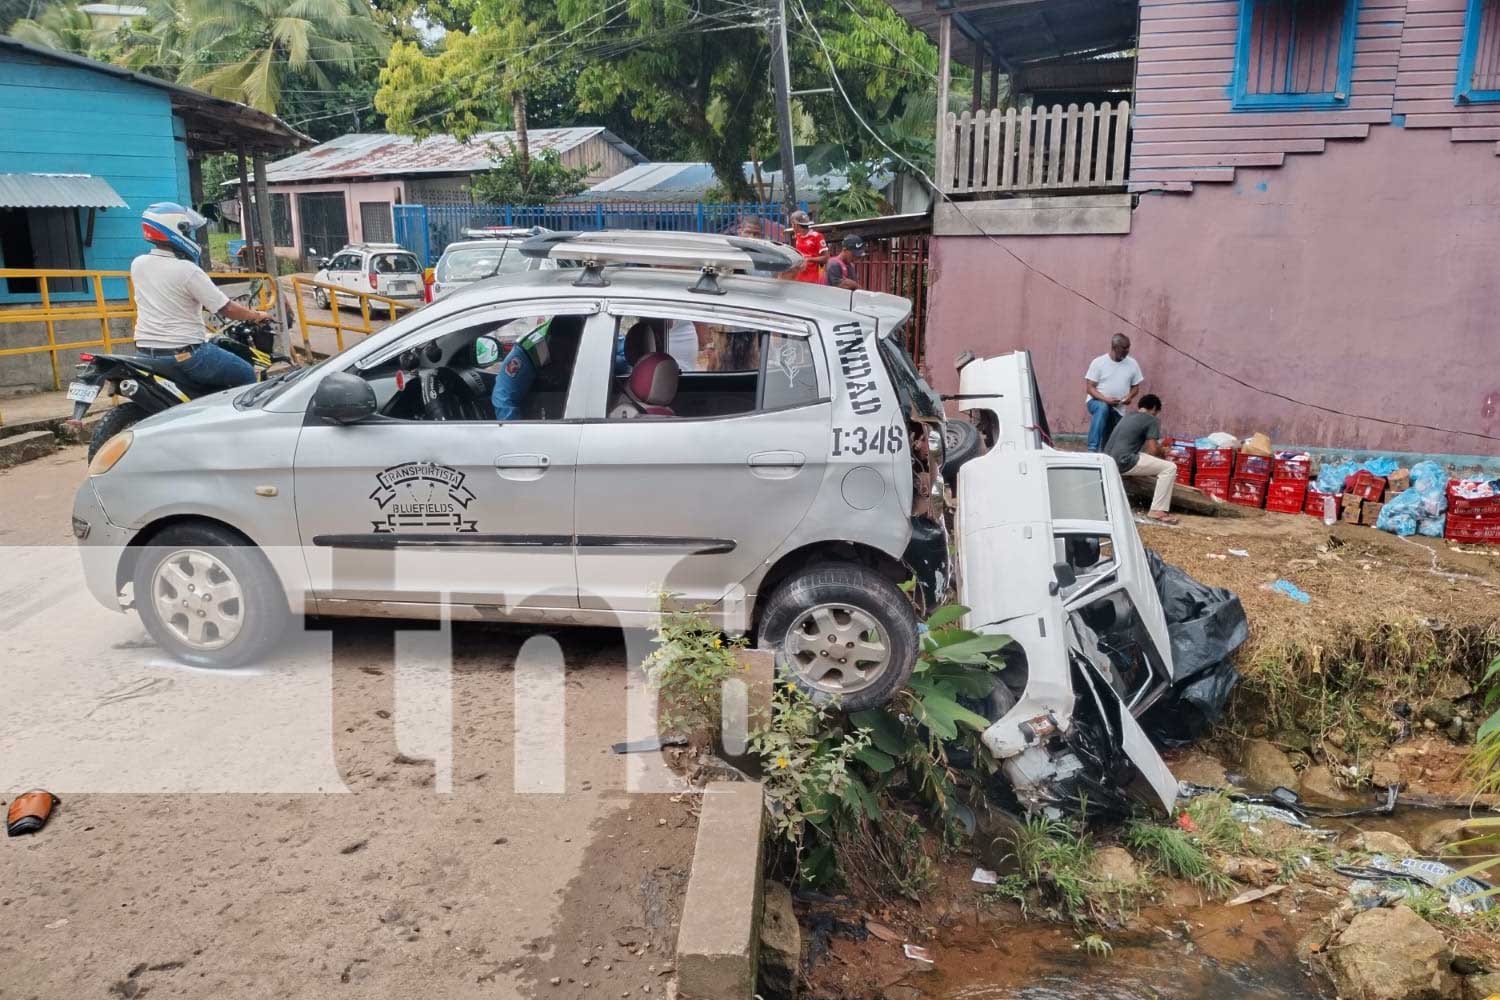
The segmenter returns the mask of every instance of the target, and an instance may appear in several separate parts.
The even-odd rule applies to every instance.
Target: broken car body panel
[[[1118,470],[1108,456],[1057,451],[1046,444],[1045,421],[1027,353],[971,361],[961,372],[959,402],[992,437],[992,449],[964,465],[956,488],[960,600],[969,609],[968,624],[975,631],[1008,634],[1013,640],[1005,680],[1014,701],[983,734],[984,744],[1001,762],[1024,805],[1033,810],[1055,809],[1066,803],[1091,776],[1089,756],[1101,750],[1081,737],[1104,734],[1113,750],[1129,759],[1163,808],[1173,808],[1176,784],[1135,719],[1168,690],[1173,676],[1167,625]],[[1097,732],[1078,732],[1086,724]]]

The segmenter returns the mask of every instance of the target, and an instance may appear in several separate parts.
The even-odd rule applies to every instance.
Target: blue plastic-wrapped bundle
[[[1376,524],[1376,528],[1404,537],[1418,533],[1423,500],[1420,491],[1413,487],[1386,501],[1379,514]]]
[[[1398,464],[1393,458],[1373,458],[1359,465],[1358,470],[1364,470],[1382,478],[1388,478],[1398,468]]]
[[[1339,494],[1343,492],[1345,479],[1360,470],[1359,466],[1352,462],[1334,464],[1324,463],[1320,468],[1314,484],[1319,492]]]
[[[1417,463],[1410,470],[1412,486],[1420,490],[1425,494],[1436,494],[1443,497],[1443,506],[1441,510],[1446,511],[1446,489],[1450,478],[1445,468],[1437,463],[1429,460]]]
[[[1411,469],[1412,486],[1384,505],[1377,520],[1377,528],[1403,536],[1418,534],[1429,537],[1442,537],[1446,521],[1448,474],[1442,466],[1432,461],[1424,461],[1415,464]]]

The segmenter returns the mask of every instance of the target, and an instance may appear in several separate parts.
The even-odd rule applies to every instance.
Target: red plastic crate
[[[1308,488],[1304,505],[1304,513],[1322,519],[1324,515],[1324,499],[1328,497],[1332,498],[1334,502],[1335,519],[1341,515],[1342,495],[1323,493],[1314,488]]]
[[[1460,515],[1449,512],[1446,519],[1445,536],[1448,540],[1493,544],[1500,544],[1500,520]]]
[[[1223,500],[1228,499],[1230,484],[1230,478],[1227,474],[1221,475],[1206,474],[1200,469],[1194,481],[1193,485],[1202,492]]]
[[[1362,499],[1379,502],[1383,497],[1386,485],[1386,479],[1375,475],[1365,470],[1361,470],[1354,477],[1353,482],[1346,491],[1360,496]]]
[[[1236,456],[1234,472],[1234,477],[1245,479],[1270,480],[1273,465],[1272,459],[1266,456],[1250,455],[1241,453]]]
[[[1173,462],[1177,468],[1177,481],[1184,484],[1191,483],[1195,469],[1195,460],[1194,451],[1190,448],[1184,451],[1175,447],[1166,454],[1167,460]]]
[[[1267,481],[1257,478],[1245,478],[1237,476],[1231,479],[1229,486],[1229,494],[1227,498],[1229,502],[1250,507],[1261,508],[1265,506]]]
[[[1266,492],[1266,509],[1285,513],[1296,514],[1302,511],[1307,491],[1307,481],[1276,480],[1272,479]]]
[[[1310,478],[1310,459],[1303,457],[1296,458],[1278,458],[1274,460],[1272,476],[1273,480],[1308,482]]]
[[[1465,517],[1480,517],[1489,519],[1500,518],[1500,497],[1493,497],[1473,499],[1461,497],[1456,492],[1454,483],[1450,482],[1447,491],[1448,512]]]
[[[1196,457],[1196,469],[1198,473],[1220,473],[1227,478],[1233,471],[1235,451],[1228,449],[1204,449],[1197,452]]]

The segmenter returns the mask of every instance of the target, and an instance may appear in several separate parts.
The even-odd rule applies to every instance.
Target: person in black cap
[[[843,238],[838,254],[829,261],[825,269],[825,280],[828,285],[851,290],[858,290],[862,287],[854,276],[852,265],[856,258],[863,257],[866,252],[866,246],[862,238],[857,235],[850,235]]]

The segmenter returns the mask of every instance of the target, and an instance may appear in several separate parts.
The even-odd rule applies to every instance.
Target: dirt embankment
[[[1143,526],[1145,544],[1205,583],[1229,588],[1241,597],[1250,623],[1250,638],[1236,660],[1244,679],[1230,709],[1229,728],[1237,736],[1301,732],[1316,743],[1331,735],[1359,747],[1388,741],[1414,722],[1424,703],[1437,699],[1462,703],[1500,649],[1500,547],[1460,547],[1440,539],[1404,539],[1367,527],[1338,523],[1331,528],[1309,516],[1254,512],[1240,518],[1183,517],[1179,528]],[[1278,579],[1287,579],[1311,597],[1306,605],[1269,588]]]

